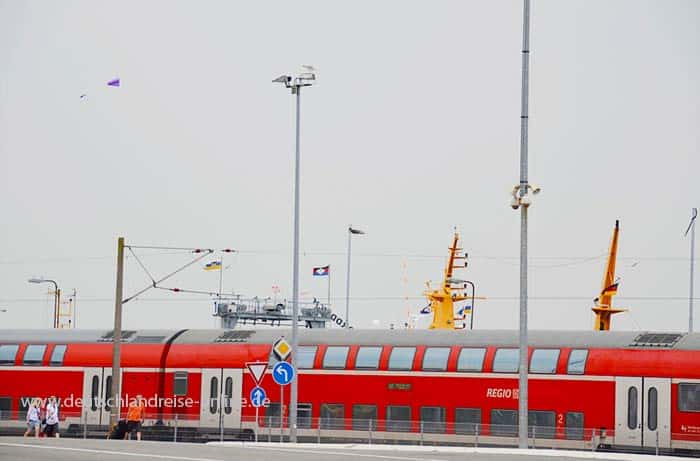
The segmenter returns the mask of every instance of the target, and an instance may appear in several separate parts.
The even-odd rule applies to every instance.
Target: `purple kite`
[[[120,87],[120,80],[119,78],[115,78],[115,79],[108,81],[107,84],[109,86],[116,87]]]

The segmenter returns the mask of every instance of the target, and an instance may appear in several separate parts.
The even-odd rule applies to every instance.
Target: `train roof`
[[[299,344],[304,345],[326,344],[331,345],[385,345],[408,346],[422,345],[433,346],[485,346],[518,347],[518,330],[473,330],[447,331],[425,330],[381,330],[299,329]],[[528,333],[530,346],[542,348],[626,348],[693,350],[700,350],[700,333],[633,331],[607,331],[533,330]],[[291,329],[233,330],[211,329],[161,330],[127,330],[123,330],[123,344],[164,344],[169,342],[176,344],[271,344],[280,337],[291,338]],[[0,330],[0,343],[32,343],[36,344],[59,343],[113,343],[112,330],[80,330],[42,329]]]

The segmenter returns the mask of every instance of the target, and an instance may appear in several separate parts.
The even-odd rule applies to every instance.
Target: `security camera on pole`
[[[292,346],[292,365],[296,365],[296,358],[298,342],[297,334],[298,330],[299,294],[299,241],[300,163],[300,111],[301,91],[303,87],[311,86],[316,79],[315,70],[312,66],[303,66],[303,70],[295,77],[283,75],[273,80],[274,83],[283,83],[296,97],[296,134],[295,167],[294,208],[293,283]],[[290,441],[296,443],[296,432],[298,384],[296,379],[291,382],[290,410],[289,408]]]
[[[537,195],[541,189],[528,183],[528,109],[529,87],[529,47],[530,25],[530,0],[524,0],[523,17],[522,77],[521,106],[520,182],[513,188],[511,206],[514,210],[521,209],[520,277],[520,306],[519,329],[519,429],[518,433],[519,443],[519,448],[528,448],[528,341],[527,318],[527,258],[528,254],[527,239],[527,231],[528,227],[527,212],[532,203],[530,194]]]

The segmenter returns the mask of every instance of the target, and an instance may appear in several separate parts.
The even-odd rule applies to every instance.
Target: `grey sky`
[[[269,296],[273,284],[291,296],[294,99],[270,80],[310,63],[319,69],[319,82],[302,97],[302,226],[301,291],[325,298],[325,279],[311,278],[311,266],[331,264],[333,294],[343,312],[346,228],[350,222],[368,233],[353,242],[352,309],[355,326],[401,324],[406,318],[405,296],[420,297],[426,280],[440,280],[453,225],[459,229],[472,261],[464,276],[476,281],[478,293],[492,298],[477,304],[476,328],[517,328],[519,215],[508,207],[509,191],[518,179],[521,21],[521,1],[340,2],[0,1],[0,309],[2,327],[50,327],[48,287],[25,282],[33,274],[57,279],[65,292],[77,288],[79,327],[111,327],[117,236],[125,236],[127,243],[240,249],[241,253],[226,260],[224,287],[251,296]],[[613,329],[687,329],[688,240],[682,238],[692,206],[699,206],[700,3],[693,1],[532,1],[530,180],[543,188],[531,209],[530,328],[592,329],[591,304],[599,289],[614,219],[621,219],[618,304],[633,311],[613,318]],[[154,291],[125,307],[124,327],[212,327],[210,299]],[[170,285],[215,291],[219,276],[195,267],[178,276]],[[162,275],[187,260],[185,256],[145,256],[149,268]],[[127,294],[148,282],[132,259],[127,264]],[[106,81],[119,75],[122,88],[107,88]],[[409,302],[414,313],[426,304],[421,298]],[[407,283],[402,282],[402,261],[406,261]]]

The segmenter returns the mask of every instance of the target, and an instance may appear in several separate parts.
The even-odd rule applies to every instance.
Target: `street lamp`
[[[350,328],[349,309],[350,278],[351,260],[351,243],[353,234],[358,235],[363,235],[366,233],[361,230],[352,228],[352,224],[348,227],[347,266],[346,291],[346,303],[345,322],[346,328]]]
[[[27,280],[30,283],[34,283],[38,284],[43,283],[53,283],[55,288],[54,293],[54,309],[53,328],[58,328],[58,312],[60,305],[60,291],[57,282],[53,280],[41,278],[31,278]]]
[[[304,70],[294,78],[288,75],[283,75],[273,80],[273,83],[283,83],[285,87],[290,89],[292,94],[296,96],[296,129],[295,162],[294,209],[293,277],[293,302],[292,325],[292,366],[296,366],[297,362],[298,336],[299,284],[299,239],[300,165],[300,100],[302,87],[311,86],[316,79],[314,67],[309,66],[302,66]],[[298,396],[298,378],[295,377],[291,384],[291,391],[289,411],[290,442],[296,443],[297,400]]]
[[[689,305],[689,333],[693,333],[693,307],[694,285],[694,264],[695,242],[695,222],[698,215],[698,208],[692,208],[691,219],[684,236],[687,236],[689,232],[691,233],[690,242],[690,282]]]

